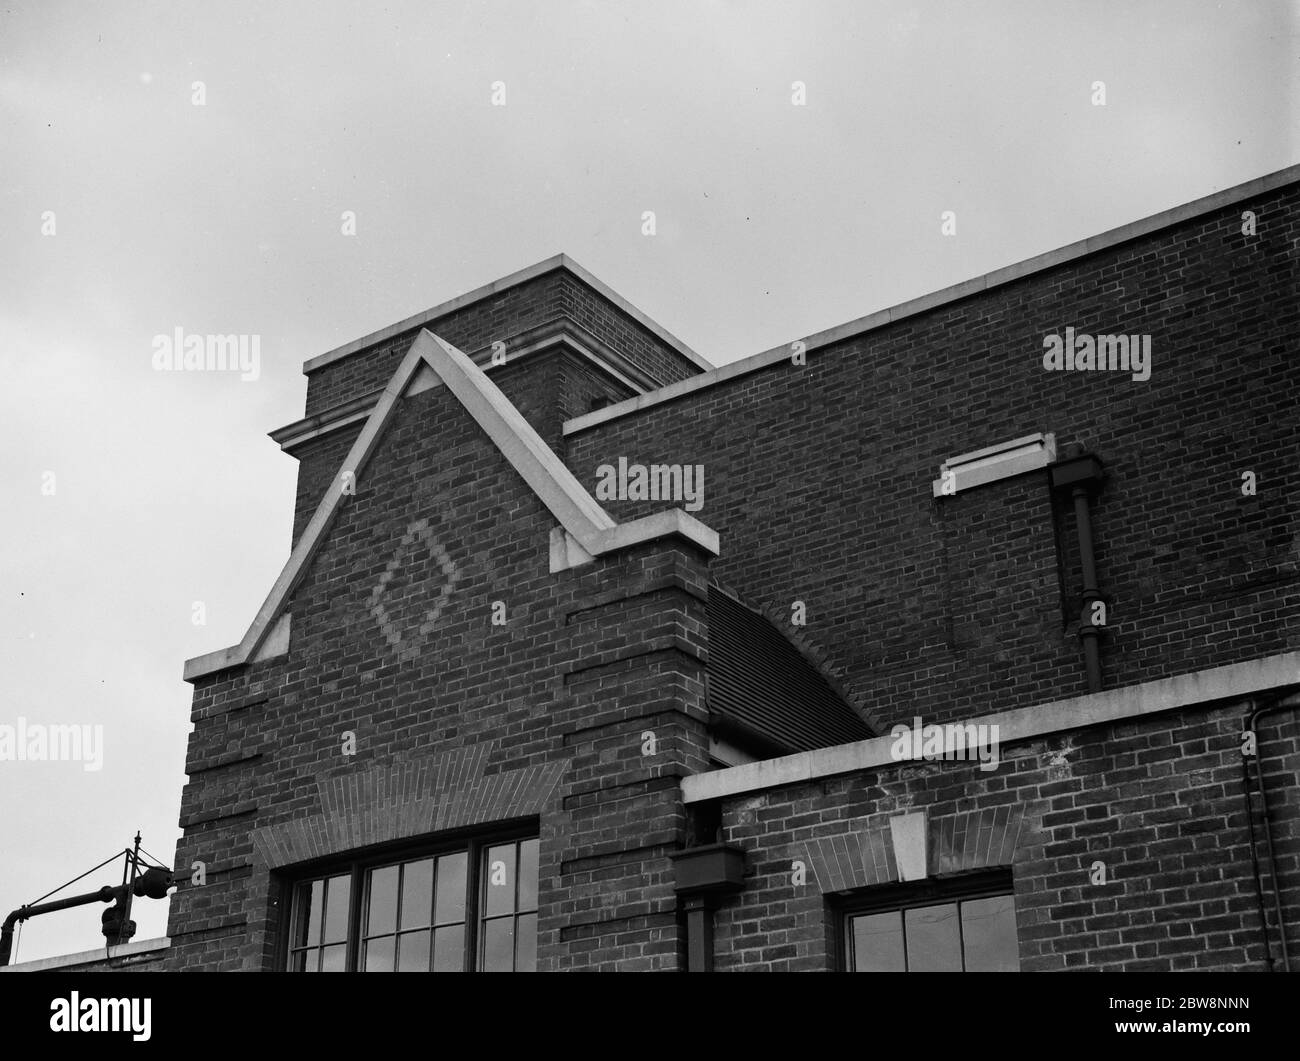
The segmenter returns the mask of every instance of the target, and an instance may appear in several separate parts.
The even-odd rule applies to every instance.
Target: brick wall
[[[929,486],[946,458],[1039,431],[1100,455],[1110,476],[1093,510],[1100,586],[1110,606],[1101,655],[1108,688],[1300,647],[1300,371],[1297,248],[1300,243],[1300,189],[1294,185],[813,351],[802,368],[785,361],[568,436],[565,461],[590,489],[598,466],[624,455],[630,462],[700,464],[706,469],[703,520],[722,536],[715,573],[745,595],[788,615],[795,599],[807,603],[807,634],[871,711],[889,718],[921,706],[929,717],[985,713],[1086,692],[1076,615],[1064,618],[1058,568],[1067,568],[1066,597],[1078,602],[1077,566],[1057,551],[1045,472],[995,483],[936,502]],[[1044,372],[1043,337],[1068,326],[1086,334],[1152,334],[1153,368],[1147,383],[1117,372]],[[624,501],[607,506],[621,520],[662,506]],[[1258,236],[1241,235],[1241,212],[1257,213]],[[1258,496],[1243,497],[1241,472],[1257,475]]]
[[[1261,970],[1266,963],[1251,857],[1240,748],[1249,705],[1241,703],[1080,730],[1004,748],[1000,768],[985,773],[973,762],[906,764],[723,799],[723,837],[747,852],[746,889],[723,904],[715,918],[718,969],[832,970],[843,892],[899,880],[889,840],[889,818],[922,808],[928,813],[932,872],[946,876],[1004,867],[1014,879],[1021,968],[1030,971],[1096,969],[1164,971],[1186,969]],[[1293,953],[1300,913],[1295,870],[1300,843],[1294,779],[1300,760],[1297,724],[1292,720],[1264,750],[1279,846],[1280,875],[1287,884],[1287,924]],[[794,884],[794,862],[807,866],[807,883]],[[1105,883],[1093,883],[1096,862],[1105,863]],[[1261,849],[1263,835],[1256,807],[1255,824]],[[1276,924],[1269,915],[1276,956]]]
[[[1085,691],[1072,610],[1079,589],[1067,518],[1058,529],[1042,471],[935,502],[929,485],[945,457],[1040,430],[1101,455],[1111,476],[1094,510],[1100,582],[1112,615],[1102,657],[1108,685],[1127,684],[1298,648],[1300,433],[1296,420],[1295,186],[1254,203],[1261,235],[1244,238],[1229,209],[812,353],[805,368],[777,365],[563,439],[560,423],[621,388],[563,348],[498,369],[492,376],[590,488],[597,464],[613,459],[705,465],[707,497],[699,518],[722,535],[722,557],[712,561],[680,540],[657,540],[555,575],[548,568],[553,517],[444,386],[404,399],[293,598],[289,654],[197,680],[176,868],[206,862],[207,885],[182,887],[172,901],[167,968],[269,969],[279,961],[288,875],[359,848],[513,821],[535,822],[541,838],[540,968],[673,969],[683,967],[686,942],[668,855],[697,839],[678,781],[707,768],[705,585],[714,575],[777,616],[804,600],[809,623],[797,633],[876,717],[935,720],[1028,706]],[[955,764],[902,766],[725,800],[722,834],[749,854],[748,886],[717,915],[719,967],[828,968],[839,931],[823,883],[862,885],[847,865],[796,888],[788,866],[876,835],[893,812],[926,807],[951,871],[966,868],[955,837],[989,833],[985,862],[1010,843],[1025,967],[1260,967],[1238,748],[1244,705],[1212,706],[1018,746],[993,774]],[[560,270],[466,308],[434,330],[469,351],[562,312],[648,372],[656,355],[649,334]],[[1042,372],[1042,336],[1070,325],[1084,331],[1154,334],[1151,381]],[[1265,752],[1289,922],[1296,922],[1300,815],[1292,779],[1300,768],[1300,734],[1291,720],[1276,724]],[[408,335],[311,375],[308,415],[382,387],[411,341]],[[359,430],[358,424],[303,446],[295,540]],[[1112,889],[1087,890],[1087,867],[1099,857],[1118,867]],[[1257,473],[1259,496],[1241,496],[1240,471]],[[357,755],[342,755],[343,732],[356,733]],[[507,624],[492,625],[493,601],[505,604]],[[638,506],[609,504],[624,519]]]
[[[183,885],[172,901],[168,968],[274,968],[281,947],[280,918],[287,895],[282,871],[374,844],[517,820],[536,821],[543,841],[539,925],[542,968],[592,964],[630,969],[675,967],[682,947],[667,852],[682,846],[685,820],[678,779],[706,765],[703,689],[705,561],[684,543],[650,543],[558,575],[549,572],[549,534],[556,521],[444,386],[405,398],[293,598],[290,654],[196,681],[177,868],[207,864],[207,885]],[[342,755],[344,731],[357,734],[357,755]],[[495,600],[505,604],[506,625],[490,623]],[[643,755],[645,732],[654,732],[654,750]]]
[[[613,350],[663,385],[698,374],[700,369],[561,266],[549,272],[486,297],[422,325],[471,356],[498,341],[506,342],[508,358],[510,338],[559,318],[570,319],[597,336]],[[309,376],[305,416],[310,416],[385,386],[417,334],[419,327],[313,371]]]

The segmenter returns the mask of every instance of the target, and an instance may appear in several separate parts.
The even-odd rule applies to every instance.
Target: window
[[[537,837],[509,837],[427,849],[405,856],[358,860],[328,873],[295,882],[292,891],[287,969],[300,972],[367,971],[536,971],[538,844]]]
[[[984,881],[956,892],[951,888],[891,888],[869,906],[859,904],[845,911],[845,966],[852,972],[923,972],[927,971],[1008,972],[1019,971],[1014,899],[1009,880]]]

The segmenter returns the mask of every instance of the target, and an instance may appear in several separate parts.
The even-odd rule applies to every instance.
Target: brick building
[[[139,948],[135,968],[234,970],[384,968],[588,970],[1281,969],[1300,945],[1300,305],[1300,166],[715,370],[563,255],[309,361],[305,418],[271,434],[300,465],[292,555],[241,644],[186,663],[195,697],[168,942]],[[1073,357],[1050,369],[1054,335]]]

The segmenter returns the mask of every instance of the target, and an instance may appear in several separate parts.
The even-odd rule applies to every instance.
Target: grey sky
[[[92,5],[31,1],[0,10],[0,608],[0,723],[102,723],[105,765],[0,762],[0,915],[84,870],[143,830],[147,849],[171,860],[183,772],[191,688],[180,680],[183,659],[237,643],[288,554],[296,465],[265,434],[303,415],[302,360],[563,250],[715,364],[725,363],[1299,162],[1300,13],[1295,3],[636,3],[177,3]],[[152,371],[153,336],[184,331],[260,335],[261,377]],[[30,922],[17,960],[99,946],[97,907]],[[165,903],[139,902],[139,939],[165,934]],[[942,211],[957,212],[957,236],[940,235]],[[791,105],[791,82],[806,83],[807,106]],[[356,212],[357,235],[340,234],[342,212]],[[491,105],[492,82],[505,82],[506,106]],[[657,235],[640,233],[645,210],[656,212]],[[1106,106],[1092,105],[1094,81],[1106,83]],[[204,82],[206,105],[192,105],[193,81]],[[194,601],[206,606],[206,626],[191,623]],[[41,234],[45,212],[55,213],[55,235]]]

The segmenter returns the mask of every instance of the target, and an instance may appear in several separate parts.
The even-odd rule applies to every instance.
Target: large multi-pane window
[[[362,860],[294,884],[287,961],[289,971],[535,971],[536,961],[538,868],[538,839],[534,837],[469,842],[398,857]]]
[[[1008,881],[944,893],[931,889],[915,892],[909,900],[895,890],[892,900],[876,900],[870,907],[849,908],[845,914],[845,952],[847,968],[852,971],[897,972],[952,971],[984,972],[1019,971],[1014,898]]]

